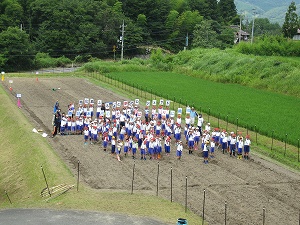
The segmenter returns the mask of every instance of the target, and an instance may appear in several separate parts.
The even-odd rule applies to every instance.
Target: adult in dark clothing
[[[60,116],[59,112],[57,112],[54,117],[53,122],[53,129],[52,138],[57,134],[59,126],[60,126],[60,121],[59,114]]]

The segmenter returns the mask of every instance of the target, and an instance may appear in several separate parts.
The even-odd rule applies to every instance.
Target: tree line
[[[0,4],[0,68],[4,70],[20,70],[38,67],[41,61],[48,58],[60,58],[59,62],[63,64],[69,60],[84,62],[94,57],[101,58],[111,57],[115,49],[119,54],[120,48],[120,41],[124,39],[124,51],[129,55],[144,54],[148,46],[158,46],[176,53],[186,47],[217,47],[222,49],[233,46],[234,33],[228,25],[239,24],[240,18],[233,0],[106,0],[3,0]],[[262,21],[264,31],[275,28],[268,21]],[[124,35],[122,37],[121,26],[124,20]]]

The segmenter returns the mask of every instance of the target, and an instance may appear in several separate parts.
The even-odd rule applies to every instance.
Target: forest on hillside
[[[37,67],[36,58],[51,57],[75,60],[85,62],[93,57],[102,58],[112,57],[114,53],[119,55],[122,47],[127,56],[149,53],[149,46],[158,46],[175,53],[185,48],[199,47],[210,48],[215,47],[223,49],[234,46],[234,32],[229,25],[240,25],[241,17],[237,11],[234,0],[101,0],[3,0],[0,4],[0,68],[6,70],[17,70]],[[280,32],[279,24],[272,24],[267,20],[261,20],[262,25],[257,27],[264,27],[264,33],[269,30]],[[249,21],[242,26],[249,30],[252,26]],[[258,25],[260,20],[257,20]]]

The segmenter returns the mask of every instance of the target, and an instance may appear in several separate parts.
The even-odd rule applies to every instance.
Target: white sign
[[[175,116],[175,112],[176,111],[172,110],[170,112],[170,117],[174,118],[173,117]]]
[[[162,98],[159,103],[160,105],[164,105],[164,100]]]
[[[17,96],[16,94],[17,98],[21,98],[21,94],[17,94]]]
[[[166,100],[166,106],[170,106],[170,100]]]
[[[139,99],[135,99],[135,105],[139,105]]]
[[[12,84],[13,82],[13,80],[9,80],[9,83]]]
[[[156,100],[152,100],[152,104],[153,106],[156,105]]]
[[[182,108],[178,108],[177,114],[182,114]]]
[[[112,108],[114,108],[115,109],[117,105],[117,103],[115,102],[112,103]]]
[[[83,100],[79,100],[79,105],[82,106],[83,102]]]
[[[110,103],[108,101],[106,104],[105,102],[105,107],[107,110],[110,109]]]
[[[86,113],[86,117],[90,118],[91,116],[91,111],[87,111]]]
[[[94,99],[90,99],[90,104],[93,105],[94,105]]]
[[[102,104],[102,100],[98,100],[97,103],[98,106],[101,106]]]
[[[89,98],[85,98],[84,100],[84,104],[87,104],[85,105],[89,104]]]
[[[128,105],[128,101],[124,101],[123,104],[124,107],[127,107]]]
[[[110,119],[111,113],[110,111],[106,111],[105,114],[105,115],[108,119],[109,117]]]
[[[121,102],[119,101],[117,101],[117,106],[118,108],[121,107]]]
[[[186,108],[186,114],[190,114],[191,110],[191,109],[188,105]]]
[[[146,106],[150,107],[148,106],[150,106],[150,101],[146,101]]]

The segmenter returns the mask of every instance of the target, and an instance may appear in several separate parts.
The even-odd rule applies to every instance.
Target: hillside
[[[277,22],[281,25],[283,24],[285,16],[285,14],[288,8],[291,1],[271,0],[264,1],[256,0],[236,0],[235,2],[237,9],[239,13],[245,11],[247,16],[249,20],[252,20],[252,10],[255,9],[258,14],[260,18],[267,18],[273,23]],[[300,13],[300,4],[297,4],[297,6],[298,16]]]

